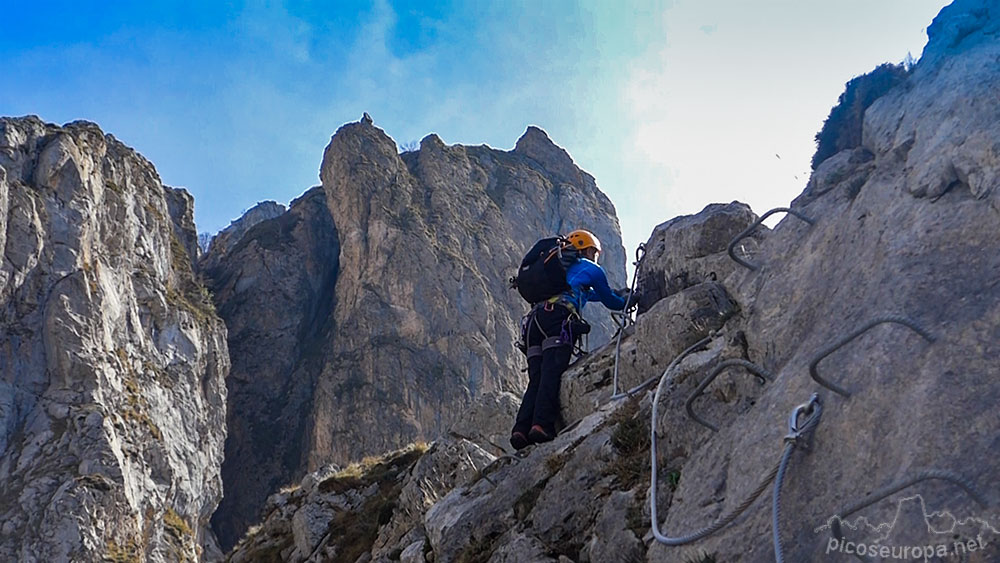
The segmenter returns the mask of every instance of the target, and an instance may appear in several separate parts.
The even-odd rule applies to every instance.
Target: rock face
[[[516,375],[524,360],[511,344],[518,338],[518,320],[526,308],[517,293],[506,289],[506,281],[540,233],[564,232],[585,224],[604,240],[612,285],[624,285],[624,254],[612,205],[583,172],[539,130],[531,127],[511,154],[482,147],[445,146],[435,135],[423,139],[420,150],[400,158],[393,143],[380,129],[362,123],[343,126],[325,152],[321,173],[329,207],[341,239],[341,270],[337,280],[334,317],[337,333],[331,341],[315,404],[310,467],[388,448],[439,429],[455,420],[466,404],[485,392],[520,391],[522,380]],[[368,409],[368,405],[403,405],[394,424],[386,424],[384,409]],[[607,338],[609,321],[594,317],[596,342]],[[365,428],[361,438],[354,429]]]
[[[212,521],[222,543],[228,547],[256,520],[264,498],[280,486],[290,483],[299,475],[308,451],[309,416],[321,363],[321,350],[330,334],[329,319],[338,267],[339,244],[322,189],[314,188],[295,201],[286,213],[254,225],[235,244],[214,247],[203,262],[220,312],[228,327],[232,368],[227,383],[229,391],[228,434],[222,476],[227,491]],[[221,258],[213,253],[220,249],[228,250]]]
[[[994,359],[1000,355],[1000,210],[995,182],[1000,169],[999,41],[1000,15],[994,2],[961,0],[946,8],[929,28],[929,42],[922,59],[904,83],[873,102],[864,114],[861,146],[847,149],[819,163],[810,184],[791,207],[815,222],[788,217],[751,240],[754,271],[723,261],[726,238],[755,219],[744,205],[719,205],[660,226],[647,244],[651,300],[621,343],[620,391],[659,377],[660,401],[652,418],[653,388],[637,391],[632,399],[611,400],[614,344],[605,346],[566,372],[563,393],[568,428],[551,443],[534,446],[520,455],[498,457],[464,485],[459,482],[421,515],[390,551],[384,544],[347,559],[355,561],[773,561],[770,498],[773,485],[734,523],[707,537],[678,547],[655,541],[650,526],[673,538],[702,529],[739,506],[778,463],[792,410],[816,393],[824,408],[816,430],[790,455],[781,490],[780,537],[786,561],[851,561],[860,544],[876,559],[921,558],[978,562],[1000,561],[1000,521],[995,483],[1000,479],[1000,421],[995,411],[1000,395]],[[919,481],[844,520],[845,549],[831,537],[831,518],[883,488],[930,471],[965,482],[967,490],[942,479]],[[650,490],[650,424],[656,429],[659,487]],[[690,408],[717,432],[688,418],[685,408],[696,388],[712,374],[718,374]],[[830,346],[874,320],[888,318],[896,321],[879,324],[832,352]],[[810,377],[810,365],[851,394],[841,396]],[[334,522],[363,510],[332,508]],[[761,377],[753,377],[741,366],[724,360],[750,361]],[[931,342],[898,321],[902,316],[931,337]],[[282,537],[277,517],[262,528]],[[657,500],[658,522],[651,522],[649,499]],[[341,541],[327,538],[303,545],[320,546]]]
[[[229,366],[225,329],[191,270],[197,250],[190,195],[163,186],[151,163],[91,123],[77,122],[59,128],[32,117],[0,120],[0,248],[4,249],[0,275],[0,491],[0,560],[9,561],[197,560],[203,551],[218,553],[207,523],[221,496],[220,469],[225,428],[225,379]]]
[[[995,61],[1000,52],[995,36],[1000,14],[993,2],[958,1],[941,12],[931,27],[924,56],[906,83],[875,102],[864,115],[862,159],[852,152],[829,165],[843,168],[843,174],[827,175],[822,195],[808,190],[792,206],[816,220],[812,228],[793,217],[782,221],[761,247],[761,271],[732,280],[733,295],[744,307],[749,357],[777,375],[776,381],[747,414],[726,427],[685,464],[693,473],[724,480],[735,493],[726,495],[727,508],[774,460],[788,411],[817,390],[827,404],[810,454],[793,457],[793,479],[784,486],[784,511],[790,515],[782,531],[790,560],[817,560],[826,549],[829,536],[814,531],[838,510],[880,487],[930,468],[953,472],[994,496],[1000,465],[997,458],[980,454],[997,447],[998,420],[992,407],[1000,397],[993,360],[1000,351],[1000,285],[1000,251],[994,234],[1000,226],[996,189],[1000,112],[994,94],[1000,83]],[[937,338],[932,344],[898,323],[878,326],[818,363],[819,373],[854,393],[846,399],[817,385],[808,375],[808,365],[826,346],[885,313],[907,315]],[[926,482],[907,491],[921,494],[931,510],[949,510],[954,515],[992,517],[996,530],[995,510],[978,506],[958,489]],[[762,510],[732,532],[703,544],[726,561],[756,542],[760,561],[771,551],[757,539],[768,521]],[[687,530],[704,523],[709,514],[691,504],[704,497],[704,483],[681,481],[678,494],[690,508],[667,514],[666,529]],[[951,535],[929,535],[925,529],[894,530],[894,546],[950,543]],[[871,508],[865,515],[874,522],[889,522],[898,503],[890,499]],[[989,552],[976,552],[973,560],[996,560],[997,544]]]
[[[645,246],[638,285],[642,292],[639,307],[640,312],[644,312],[662,298],[703,282],[725,279],[729,274],[740,267],[727,256],[728,243],[737,235],[756,221],[757,217],[745,203],[733,202],[727,205],[711,204],[698,214],[678,217],[657,226]],[[748,237],[740,249],[740,255],[751,254],[759,242],[762,233],[755,233],[755,237]]]
[[[586,174],[538,128],[530,128],[510,153],[483,147],[447,146],[434,134],[424,139],[419,150],[399,155],[395,143],[371,123],[359,122],[341,127],[326,150],[321,170],[322,187],[309,191],[283,215],[256,224],[240,238],[229,237],[228,248],[214,245],[202,262],[220,312],[229,327],[233,366],[230,381],[230,434],[223,473],[227,494],[213,522],[223,545],[231,546],[259,515],[268,493],[330,463],[341,464],[402,446],[418,439],[431,439],[454,427],[457,435],[489,437],[487,441],[504,443],[512,416],[511,393],[519,397],[524,385],[522,355],[513,347],[526,306],[506,282],[537,238],[582,227],[593,230],[606,248],[601,258],[613,287],[625,286],[625,255],[613,206]],[[596,305],[586,312],[594,325],[591,346],[606,342],[614,329],[609,316]]]
[[[285,206],[272,201],[265,201],[259,203],[247,211],[238,219],[234,221],[227,227],[211,238],[205,258],[202,262],[203,268],[210,269],[218,266],[218,261],[227,255],[232,246],[238,243],[248,231],[261,222],[276,218],[287,211]]]

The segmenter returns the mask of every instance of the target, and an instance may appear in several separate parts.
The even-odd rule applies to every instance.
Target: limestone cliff
[[[230,556],[236,562],[264,552],[289,561],[542,561],[773,561],[771,487],[743,515],[717,533],[679,547],[656,542],[650,525],[675,538],[704,528],[740,505],[779,462],[792,409],[817,394],[824,408],[804,447],[792,450],[783,481],[778,535],[787,561],[854,561],[841,542],[864,545],[876,561],[931,545],[929,560],[988,562],[1000,560],[1000,521],[996,483],[1000,478],[997,358],[1000,354],[1000,201],[996,187],[1000,166],[1000,66],[1000,15],[993,1],[958,0],[935,19],[922,60],[901,84],[886,93],[863,112],[861,143],[821,161],[793,209],[812,222],[789,215],[772,230],[762,228],[738,251],[758,269],[747,269],[726,258],[726,241],[757,218],[740,204],[710,206],[700,214],[667,222],[651,235],[644,269],[651,296],[622,343],[619,390],[637,388],[632,399],[611,400],[614,347],[609,345],[572,367],[565,377],[563,398],[569,426],[553,443],[535,446],[519,456],[469,457],[478,473],[420,486],[421,464],[443,464],[470,446],[447,435],[420,456],[393,455],[359,474],[322,471],[308,476],[301,489],[272,496],[267,517]],[[880,490],[928,472],[957,480],[923,480],[872,504],[841,525],[842,539],[832,537],[831,518]],[[696,415],[717,427],[715,432],[688,417],[685,407],[696,388],[728,359],[755,363],[761,379],[736,366],[722,372],[691,405]],[[901,314],[931,340],[897,322],[878,324],[836,350],[829,347],[872,321]],[[650,490],[650,424],[657,440],[658,488]],[[842,396],[810,377],[811,363],[819,375],[850,393]],[[401,491],[415,486],[423,491],[421,511]],[[661,386],[656,418],[651,420],[654,387],[638,388],[649,380]],[[650,498],[656,499],[659,520],[651,523]],[[367,522],[372,529],[344,526],[352,521]],[[360,175],[371,168],[359,161],[353,168]]]
[[[397,448],[418,439],[431,439],[453,426],[465,411],[480,412],[474,428],[462,428],[465,434],[504,434],[511,420],[509,392],[520,393],[524,385],[523,360],[513,345],[526,306],[506,282],[536,238],[583,227],[596,232],[606,249],[601,259],[614,287],[625,286],[625,255],[613,206],[588,175],[539,129],[530,127],[511,152],[482,147],[446,146],[435,134],[423,139],[419,150],[400,155],[394,142],[373,124],[362,122],[342,126],[327,146],[321,169],[322,187],[309,191],[284,214],[256,224],[241,237],[229,237],[227,247],[216,247],[202,260],[221,314],[229,327],[233,366],[230,380],[230,431],[223,474],[227,492],[214,521],[222,544],[231,545],[260,516],[267,494],[313,470]],[[609,316],[596,305],[590,312],[592,346],[606,342],[614,329]]]
[[[163,186],[151,163],[91,123],[76,122],[60,127],[29,117],[0,120],[0,317],[0,543],[0,561],[197,560],[204,549],[217,550],[207,524],[221,496],[220,469],[225,428],[225,379],[229,366],[225,329],[191,270],[197,248],[189,194]]]

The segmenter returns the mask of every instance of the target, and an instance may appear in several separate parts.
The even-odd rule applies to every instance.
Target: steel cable
[[[781,467],[780,461],[764,476],[756,488],[738,505],[724,516],[719,518],[712,524],[687,535],[676,537],[670,537],[660,531],[656,498],[658,485],[658,469],[656,447],[657,437],[656,426],[658,405],[666,378],[661,378],[653,399],[651,421],[651,477],[650,496],[651,528],[655,539],[660,543],[671,546],[685,545],[707,537],[724,528],[747,510],[775,479]],[[818,422],[818,409],[814,409],[815,413],[800,430],[796,427],[798,435],[811,431]],[[804,411],[808,405],[818,404],[818,397],[814,394],[810,402],[796,408],[792,414],[792,419],[797,420],[797,415]],[[789,439],[794,432],[790,432],[786,439],[785,451],[795,447],[797,437]],[[786,457],[784,451],[782,457]]]
[[[628,319],[627,309],[634,294],[640,269],[645,255],[645,244],[640,244],[636,250],[636,261],[634,262],[635,268],[629,295],[626,299],[626,309],[622,311],[621,321],[617,333],[617,338],[615,352],[614,372],[613,377],[613,398],[619,395],[618,390],[618,378],[620,351],[621,341]]]
[[[707,345],[716,335],[715,331],[711,331],[709,335],[690,346],[676,356],[662,373],[663,374],[653,376],[636,386],[623,393],[616,394],[611,396],[610,401],[633,396],[661,378],[665,378],[679,363],[683,359],[695,351]]]
[[[792,453],[799,444],[799,440],[813,430],[819,422],[822,411],[822,405],[818,396],[815,392],[808,402],[794,409],[788,421],[789,432],[784,438],[785,446],[775,479],[772,501],[772,529],[773,543],[776,563],[784,563],[783,547],[781,543],[780,534],[781,492],[785,473]],[[807,416],[805,420],[800,427],[799,416]]]

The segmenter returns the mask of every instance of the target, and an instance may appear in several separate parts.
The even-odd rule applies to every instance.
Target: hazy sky
[[[656,2],[589,1],[461,2],[97,2],[53,0],[44,3],[6,2],[0,28],[0,116],[37,115],[50,122],[90,119],[153,161],[166,185],[186,187],[195,197],[198,230],[216,232],[261,199],[287,203],[315,184],[324,148],[337,128],[367,112],[399,144],[415,142],[434,131],[447,143],[482,144],[509,150],[530,123],[540,126],[590,174],[616,205],[629,255],[658,223],[715,202],[746,201],[758,212],[787,203],[805,188],[816,133],[848,80],[884,62],[901,62],[908,52],[918,59],[926,41],[926,28],[946,0],[683,0]]]

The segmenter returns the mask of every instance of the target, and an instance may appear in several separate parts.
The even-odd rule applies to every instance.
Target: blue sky
[[[683,0],[652,2],[388,2],[384,0],[323,2],[10,2],[0,23],[0,60],[4,60],[0,116],[35,114],[56,123],[88,118],[153,161],[166,185],[186,187],[195,196],[198,230],[216,232],[258,201],[269,199],[287,203],[318,182],[318,170],[329,135],[367,110],[398,144],[415,142],[434,131],[447,143],[482,144],[509,150],[530,123],[541,127],[593,176],[616,205],[629,253],[658,223],[717,201],[745,200],[759,212],[787,203],[805,187],[816,134],[847,80],[884,62],[899,62],[909,53],[917,59],[926,41],[925,28],[947,1],[932,0]]]

